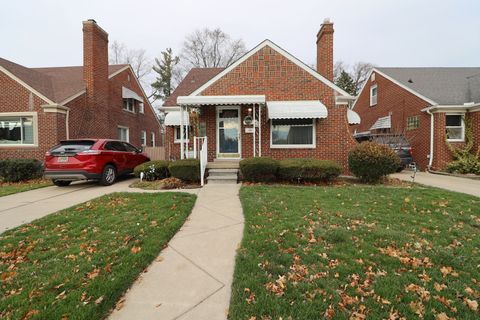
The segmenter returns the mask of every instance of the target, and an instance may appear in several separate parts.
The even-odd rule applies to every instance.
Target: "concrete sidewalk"
[[[175,319],[207,319],[211,320],[220,319],[226,319],[229,303],[236,251],[243,235],[243,214],[238,194],[240,184],[208,184],[201,189],[190,217],[181,229],[170,242],[168,246],[161,254],[149,267],[146,273],[142,274],[125,296],[125,302],[123,308],[114,311],[109,319],[113,320],[122,319],[160,319],[164,320]]]
[[[78,182],[66,187],[60,187],[52,186],[14,194],[8,196],[0,197],[0,234],[4,231],[32,221],[58,211],[109,193],[118,192],[163,192],[161,191],[151,191],[129,188],[129,185],[135,181],[135,179],[126,179],[120,180],[113,185],[108,187],[102,186],[95,182]],[[196,193],[201,189],[189,189],[180,191],[184,192]]]
[[[469,194],[475,196],[480,197],[480,180],[476,180],[470,179],[437,174],[433,174],[426,172],[417,172],[415,178],[415,182],[425,185],[436,187],[452,191]],[[411,182],[413,173],[414,172],[405,170],[400,173],[393,174],[392,177]]]

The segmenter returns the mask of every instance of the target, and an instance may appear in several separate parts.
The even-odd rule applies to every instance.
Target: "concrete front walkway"
[[[208,184],[201,189],[190,217],[181,229],[170,242],[168,246],[149,267],[146,273],[142,274],[125,296],[125,302],[122,308],[113,312],[110,317],[111,320],[124,319],[157,319],[168,320],[173,319],[192,320],[207,319],[211,320],[226,319],[229,303],[236,251],[243,235],[243,214],[238,194],[240,184]]]
[[[135,179],[126,179],[120,180],[113,185],[106,187],[94,182],[82,182],[74,183],[67,187],[59,187],[55,186],[42,188],[10,195],[8,196],[0,197],[0,233],[25,223],[28,223],[34,220],[55,212],[75,205],[109,193],[118,192],[150,192],[145,190],[129,188],[129,185],[135,181]],[[201,189],[189,189],[180,191],[196,193]],[[153,193],[159,191],[149,191]]]
[[[415,182],[425,185],[436,187],[452,191],[469,194],[475,196],[480,197],[480,180],[476,180],[470,179],[437,174],[433,174],[425,172],[417,172],[415,178]],[[392,177],[407,181],[412,181],[413,172],[405,170],[400,173],[393,174]]]

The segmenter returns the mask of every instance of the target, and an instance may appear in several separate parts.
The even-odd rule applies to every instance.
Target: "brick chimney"
[[[333,27],[333,23],[327,18],[323,22],[319,31],[317,35],[317,72],[329,80],[333,81],[333,35],[334,31]]]
[[[101,28],[93,18],[83,22],[83,77],[86,88],[86,108],[84,114],[84,123],[82,126],[82,132],[83,136],[88,136],[98,132],[98,128],[95,128],[95,120],[103,120],[108,121],[107,117],[109,96],[108,67],[108,33]],[[103,136],[111,135],[111,133],[104,132]]]
[[[108,34],[97,24],[95,20],[91,19],[83,22],[83,58],[84,62],[83,75],[86,86],[88,100],[94,99],[88,103],[102,102],[105,98],[108,102]]]

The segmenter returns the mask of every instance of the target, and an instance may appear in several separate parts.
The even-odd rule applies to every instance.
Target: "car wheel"
[[[68,186],[70,185],[72,181],[60,180],[52,180],[53,184],[57,186],[62,187]]]
[[[112,165],[106,165],[103,170],[101,180],[100,179],[100,184],[107,186],[111,185],[116,181],[117,175],[116,168]]]

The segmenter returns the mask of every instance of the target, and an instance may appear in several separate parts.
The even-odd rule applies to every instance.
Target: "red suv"
[[[68,186],[72,181],[81,180],[97,180],[103,185],[110,185],[114,183],[118,176],[131,173],[136,166],[150,160],[141,150],[128,143],[123,141],[104,139],[81,139],[77,140],[68,140],[62,141],[45,154],[45,177],[52,179],[53,183],[58,186]]]

